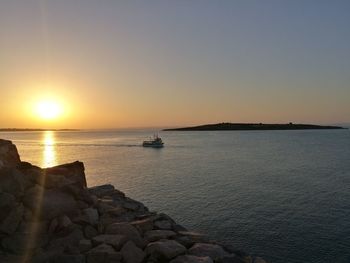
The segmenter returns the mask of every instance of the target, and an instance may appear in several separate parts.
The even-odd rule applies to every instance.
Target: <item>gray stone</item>
[[[22,219],[24,212],[24,208],[22,204],[16,204],[3,220],[0,223],[0,231],[4,233],[11,234],[15,232],[19,224],[22,220]]]
[[[50,263],[85,263],[85,256],[83,255],[77,254],[79,255],[73,255],[61,254],[59,255],[58,255],[54,258],[50,260]]]
[[[176,236],[176,233],[172,231],[168,230],[150,230],[152,231],[147,231],[144,235],[144,237],[147,241],[152,242],[162,239],[168,239],[173,237]]]
[[[150,216],[149,218],[147,218],[131,222],[131,226],[132,225],[138,229],[140,233],[144,233],[153,229],[153,220]]]
[[[96,206],[100,214],[103,214],[111,210],[115,209],[115,206],[113,206],[113,201],[111,200],[100,200],[98,201]],[[124,211],[126,210],[124,209],[123,209]]]
[[[246,261],[245,259],[238,256],[234,254],[229,255],[225,256],[220,260],[220,263],[251,263],[251,261]]]
[[[107,233],[105,234],[117,234],[124,235],[130,240],[134,242],[138,247],[142,248],[145,246],[145,242],[141,237],[139,233],[135,227],[128,223],[115,223],[108,226],[107,227],[105,232]]]
[[[197,256],[202,257],[208,256],[214,260],[214,261],[222,259],[224,257],[230,255],[220,246],[215,244],[201,243],[196,243],[188,250],[188,254]]]
[[[45,182],[45,186],[50,188],[51,187],[59,188],[68,185],[75,185],[79,188],[85,188],[87,187],[85,175],[84,170],[85,170],[84,165],[82,162],[77,161],[75,162],[61,165],[49,168],[43,169],[46,176]]]
[[[16,255],[10,254],[5,254],[7,255],[0,254],[0,262],[3,263],[23,263],[23,256]]]
[[[88,191],[92,194],[98,197],[102,197],[109,194],[113,193],[114,189],[115,190],[114,186],[109,184],[104,184],[106,185],[97,186],[89,188]]]
[[[20,173],[20,172],[13,168],[4,168],[0,169],[0,192],[4,192],[13,195],[18,199],[22,197],[23,196],[26,183],[26,180],[23,174]]]
[[[181,255],[170,261],[170,263],[213,263],[213,260],[209,257],[199,257],[191,255]]]
[[[257,257],[254,259],[254,263],[266,263],[266,262],[263,258],[259,257]]]
[[[80,240],[84,239],[84,237],[81,229],[77,228],[74,228],[67,236],[59,237],[56,238],[50,241],[49,245],[49,249],[57,248],[62,247],[65,249],[72,249],[72,247],[78,249]]]
[[[122,203],[122,205],[125,209],[133,211],[143,211],[141,212],[147,211],[146,207],[140,202],[134,200],[130,198],[125,198],[125,199]]]
[[[92,249],[86,253],[87,259],[87,263],[102,263],[117,262],[121,261],[122,257],[121,253],[115,251],[113,247],[109,245],[106,244],[102,244]]]
[[[10,193],[2,192],[0,192],[0,209],[2,210],[7,209],[9,210],[13,205],[16,201],[16,200],[15,196]],[[1,215],[2,213],[2,211],[0,211]]]
[[[172,228],[172,223],[170,221],[166,220],[158,220],[154,222],[155,229],[156,228],[162,230],[171,230]]]
[[[90,239],[98,235],[98,231],[93,227],[89,225],[86,225],[84,228],[84,234],[86,238]]]
[[[173,240],[162,240],[164,241],[160,241],[149,243],[146,248],[145,251],[150,257],[151,259],[156,260],[161,260],[159,261],[165,260],[169,260],[174,258],[179,255],[183,254],[186,252],[186,248],[177,242]]]
[[[41,212],[40,217],[47,220],[50,220],[56,217],[66,214],[72,214],[76,213],[78,208],[76,200],[70,195],[56,190],[48,190],[36,185],[36,186],[28,190],[23,201],[26,206],[30,208],[34,212],[39,211]]]
[[[79,250],[80,252],[84,252],[88,251],[92,248],[92,244],[91,240],[85,239],[83,239],[79,241]]]
[[[141,263],[145,257],[146,255],[142,250],[135,245],[132,241],[128,241],[123,247],[121,250],[122,255],[125,263]]]
[[[15,254],[22,254],[29,251],[33,251],[38,248],[44,245],[45,245],[46,241],[41,239],[37,237],[37,239],[33,241],[34,236],[32,234],[20,233],[15,232],[15,233],[10,236],[4,237],[1,242],[3,248]]]
[[[174,239],[188,248],[192,246],[196,243],[207,243],[209,242],[209,238],[207,236],[200,233],[187,231],[179,231],[178,234],[178,236],[174,238]]]
[[[83,210],[83,214],[86,216],[88,221],[90,225],[95,225],[97,224],[99,219],[99,215],[97,210],[93,208],[88,208]]]
[[[16,147],[11,141],[7,140],[0,139],[0,169],[6,167],[15,167],[19,165],[21,161]]]
[[[123,235],[114,234],[116,235],[114,235],[106,234],[104,235],[100,235],[93,238],[92,237],[92,241],[94,245],[98,245],[103,243],[108,244],[112,246],[117,250],[119,251],[124,244],[127,240],[127,237]]]

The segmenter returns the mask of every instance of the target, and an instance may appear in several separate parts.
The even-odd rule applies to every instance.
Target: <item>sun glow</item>
[[[58,102],[54,101],[50,101],[46,100],[48,101],[41,101],[37,104],[36,108],[36,112],[37,114],[41,119],[50,120],[58,118],[62,113],[62,108],[60,104]]]

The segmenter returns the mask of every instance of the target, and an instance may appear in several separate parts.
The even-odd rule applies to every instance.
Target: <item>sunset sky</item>
[[[329,124],[350,123],[350,1],[296,0],[249,0],[206,1],[202,0],[151,1],[69,0],[0,0],[0,127],[37,128],[92,128],[163,127],[222,122],[293,122]]]

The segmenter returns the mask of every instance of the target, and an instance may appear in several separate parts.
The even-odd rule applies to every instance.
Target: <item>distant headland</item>
[[[35,129],[29,128],[0,128],[0,132],[21,132],[26,131],[24,132],[33,131],[79,131],[79,129],[43,129],[33,128]]]
[[[346,129],[339,126],[327,126],[307,124],[295,124],[291,123],[285,124],[274,124],[252,123],[218,123],[216,124],[208,124],[197,126],[178,128],[165,129],[162,131],[214,131],[219,130],[217,131],[224,130],[297,130],[318,129]]]

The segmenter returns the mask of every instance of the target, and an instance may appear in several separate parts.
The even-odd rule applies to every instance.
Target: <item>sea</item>
[[[48,167],[78,160],[84,162],[86,175],[89,186],[111,183],[128,196],[144,203],[151,211],[164,212],[190,230],[207,233],[214,239],[224,242],[253,255],[260,256],[272,263],[292,262],[345,263],[350,262],[350,130],[250,131],[160,131],[159,134],[165,143],[165,147],[161,149],[143,148],[141,143],[158,130],[107,130],[16,132],[1,132],[0,138],[12,140],[17,146],[22,160],[43,167]]]

